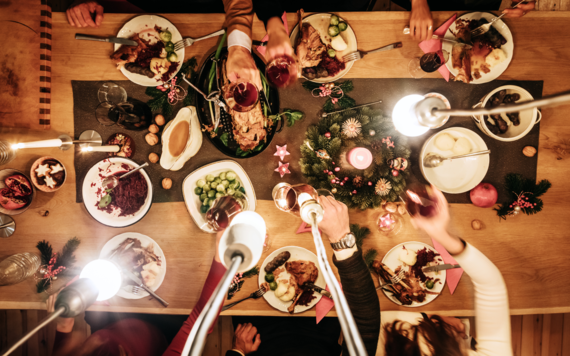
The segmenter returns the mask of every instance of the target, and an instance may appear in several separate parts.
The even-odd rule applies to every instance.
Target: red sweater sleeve
[[[200,298],[188,318],[184,323],[181,329],[177,334],[163,355],[164,356],[176,356],[181,354],[189,334],[195,322],[226,271],[226,268],[220,263],[213,260],[210,271],[205,282]],[[209,332],[210,334],[213,330],[213,326],[217,322],[217,318],[215,319]]]

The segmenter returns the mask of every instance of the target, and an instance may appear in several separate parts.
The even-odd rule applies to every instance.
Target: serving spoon
[[[485,151],[480,151],[466,154],[449,157],[445,158],[439,155],[434,153],[430,153],[424,156],[423,163],[424,167],[433,168],[440,166],[445,160],[449,160],[474,156],[482,155],[486,154],[490,154],[492,152],[489,150],[483,150]]]
[[[102,181],[102,185],[106,190],[109,189],[113,189],[119,184],[119,180],[128,176],[132,174],[149,165],[148,163],[144,163],[144,164],[118,177],[114,175],[107,177]]]

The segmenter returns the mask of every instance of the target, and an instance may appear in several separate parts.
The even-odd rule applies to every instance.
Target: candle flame
[[[357,158],[359,161],[363,161],[364,159],[364,157],[362,156],[357,156]]]

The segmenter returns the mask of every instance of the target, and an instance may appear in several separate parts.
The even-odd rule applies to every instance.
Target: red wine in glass
[[[297,67],[295,59],[290,56],[286,55],[282,55],[274,59],[267,65],[266,72],[266,76],[268,83],[276,87],[281,88],[288,86],[292,84],[296,81],[297,77]]]
[[[433,52],[424,54],[420,59],[420,66],[423,71],[429,73],[433,72],[440,68],[447,61],[449,56],[448,52],[443,50],[441,55],[437,52]]]
[[[418,215],[426,217],[434,216],[436,214],[437,204],[437,199],[433,193],[431,187],[423,184],[410,184],[406,189],[404,194],[405,196],[406,206],[407,210],[411,216]]]
[[[211,227],[216,231],[222,230],[228,227],[233,217],[242,211],[242,206],[238,200],[232,196],[225,196],[219,198],[215,200],[212,206],[206,214],[206,220]]]
[[[240,82],[233,83],[225,96],[226,101],[229,106],[233,110],[241,112],[247,112],[253,109],[259,100],[259,92],[257,87],[252,83],[245,81],[238,81]]]

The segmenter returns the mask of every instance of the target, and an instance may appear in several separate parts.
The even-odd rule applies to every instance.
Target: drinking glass
[[[113,105],[121,103],[127,101],[127,94],[125,89],[115,83],[111,82],[106,82],[101,85],[98,91],[98,98],[100,103],[106,103],[102,104],[109,108]]]
[[[95,112],[97,121],[102,125],[107,126],[115,125],[128,130],[142,130],[150,125],[151,117],[144,106],[145,104],[136,100],[114,104],[108,101],[100,103],[97,107]]]
[[[449,59],[449,52],[443,50],[436,52],[432,52],[424,54],[421,58],[419,57],[412,59],[409,63],[408,67],[410,75],[414,78],[418,79],[424,77],[427,73],[431,73],[435,71],[445,64]]]
[[[206,214],[206,220],[209,226],[215,231],[221,231],[228,227],[233,217],[248,208],[248,204],[247,197],[243,194],[237,193],[233,196],[224,196],[216,199]]]
[[[298,75],[298,67],[295,58],[288,55],[282,55],[273,59],[266,67],[266,71],[265,75],[267,80],[269,84],[278,88],[286,87],[296,82]]]
[[[402,218],[396,213],[392,213],[386,212],[380,214],[376,222],[376,226],[380,232],[386,235],[395,235],[399,233],[401,229],[402,225]]]
[[[274,187],[272,194],[275,203],[278,209],[282,211],[291,213],[297,216],[300,216],[300,206],[306,201],[313,199],[318,201],[318,193],[313,187],[307,184],[299,184],[291,186],[289,183],[280,183]]]
[[[435,215],[437,207],[438,201],[430,186],[417,183],[411,183],[406,189],[401,197],[406,203],[406,209],[411,216],[418,215],[429,217]]]
[[[257,87],[252,83],[247,81],[239,80],[230,85],[224,96],[226,102],[231,109],[240,112],[247,112],[253,109],[257,104],[259,100],[259,91]]]
[[[14,159],[16,155],[16,151],[14,150],[9,142],[5,141],[0,141],[0,165],[4,165],[9,163]]]

